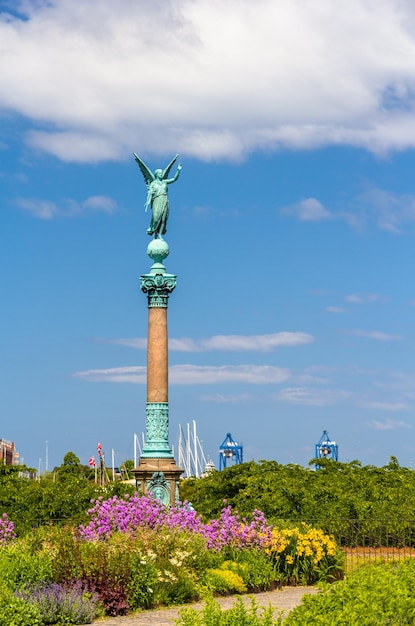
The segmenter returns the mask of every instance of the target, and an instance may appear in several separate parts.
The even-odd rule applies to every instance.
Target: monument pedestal
[[[146,494],[150,493],[167,505],[173,506],[179,500],[178,489],[178,485],[180,477],[183,472],[176,464],[174,458],[169,459],[161,458],[141,458],[138,467],[133,470],[137,488],[141,493]]]
[[[180,476],[183,472],[176,464],[168,441],[169,429],[168,384],[168,343],[167,314],[168,298],[176,285],[176,276],[167,273],[162,261],[169,255],[168,243],[161,239],[153,239],[149,245],[147,252],[154,262],[149,274],[141,275],[141,290],[148,295],[148,310],[147,382],[146,431],[146,442],[140,458],[139,466],[133,469],[137,487],[144,494],[150,493],[167,505],[173,505],[178,499],[178,484]]]

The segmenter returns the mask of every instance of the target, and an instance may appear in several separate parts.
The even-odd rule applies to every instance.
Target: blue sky
[[[85,464],[101,442],[108,461],[114,449],[116,464],[133,456],[133,434],[145,430],[145,386],[147,299],[139,290],[139,276],[149,271],[145,183],[131,153],[136,151],[152,169],[165,166],[178,151],[183,167],[180,180],[170,187],[171,211],[166,238],[171,248],[166,267],[179,278],[169,303],[170,369],[170,442],[177,447],[178,428],[195,420],[205,453],[217,464],[219,447],[228,432],[244,446],[245,460],[273,459],[307,465],[324,428],[339,445],[339,460],[384,465],[393,454],[405,465],[414,465],[415,353],[415,286],[412,277],[415,264],[415,7],[404,0],[352,0],[341,2],[294,0],[228,0],[168,0],[147,2],[100,0],[4,0],[0,2],[0,196],[2,244],[0,250],[1,325],[0,330],[0,437],[14,441],[26,464],[45,469],[47,440],[49,469],[60,464],[66,451],[73,450]]]

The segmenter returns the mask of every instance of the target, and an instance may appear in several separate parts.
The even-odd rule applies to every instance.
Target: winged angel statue
[[[147,199],[145,205],[145,211],[151,206],[152,214],[151,222],[146,234],[150,236],[154,234],[156,239],[158,238],[162,239],[162,235],[166,234],[166,229],[169,212],[168,185],[176,181],[179,177],[183,165],[179,164],[176,174],[173,178],[167,178],[172,167],[179,155],[174,157],[164,170],[160,169],[156,169],[154,174],[140,158],[133,152],[136,161],[144,177],[148,190]]]

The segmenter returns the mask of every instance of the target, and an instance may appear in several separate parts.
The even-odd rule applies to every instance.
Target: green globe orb
[[[158,268],[161,269],[165,269],[163,263],[164,259],[169,255],[169,247],[166,241],[159,239],[153,239],[148,246],[147,251],[148,256],[153,260],[154,264],[152,267],[153,270]]]

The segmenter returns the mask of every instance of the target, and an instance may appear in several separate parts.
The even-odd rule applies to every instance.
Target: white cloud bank
[[[374,420],[371,423],[372,428],[376,430],[393,430],[405,428],[411,428],[411,425],[403,421],[399,421],[388,419],[387,421],[381,422]]]
[[[19,198],[15,200],[16,205],[33,216],[40,219],[49,220],[59,217],[77,217],[98,212],[109,214],[113,214],[118,210],[117,203],[109,197],[103,196],[92,196],[80,203],[71,199],[65,199],[59,204],[45,200],[29,198]]]
[[[400,335],[387,333],[380,331],[369,331],[358,329],[354,329],[356,330],[344,331],[344,332],[351,335],[373,339],[380,341],[393,341],[402,340],[404,336]]]
[[[287,369],[271,366],[242,365],[236,366],[199,366],[187,364],[188,365],[177,365],[169,367],[169,382],[173,384],[182,385],[232,383],[267,384],[278,384],[289,379],[292,373]],[[146,384],[146,368],[142,366],[123,367],[106,369],[89,370],[75,373],[73,377],[91,382],[135,383]]]
[[[299,203],[285,207],[284,206],[281,212],[295,217],[301,221],[317,222],[333,218],[332,217],[332,213],[327,209],[315,198],[308,198],[300,201]]]
[[[346,391],[340,390],[321,389],[317,390],[305,387],[291,387],[281,390],[276,398],[279,401],[291,404],[311,406],[327,406],[336,404],[349,398],[350,393]]]
[[[250,351],[263,352],[268,352],[282,346],[296,346],[308,344],[314,341],[314,337],[309,334],[301,332],[279,332],[279,333],[260,335],[219,335],[204,339],[180,338],[169,338],[169,349],[173,351],[186,352],[223,351],[231,352],[235,351],[242,352]],[[146,349],[148,341],[144,338],[121,338],[108,341],[112,343],[139,349]]]
[[[6,13],[4,2],[0,16],[0,111],[24,117],[28,122],[27,144],[67,161],[87,162],[121,158],[138,149],[142,155],[180,152],[203,159],[239,159],[255,149],[306,148],[324,145],[348,144],[379,152],[415,146],[415,7],[411,0],[350,0],[332,3],[325,0],[226,0],[121,0],[16,0],[10,4],[24,19]],[[315,216],[316,206],[307,208]]]

